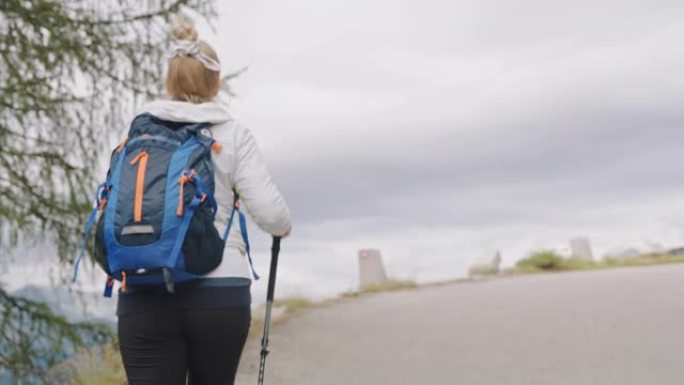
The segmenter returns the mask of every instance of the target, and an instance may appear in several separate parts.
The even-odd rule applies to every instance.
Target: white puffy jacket
[[[291,226],[290,210],[273,182],[254,138],[250,131],[239,125],[232,119],[225,106],[217,102],[211,102],[196,104],[186,102],[166,100],[157,100],[143,106],[137,113],[149,113],[163,120],[178,122],[210,122],[213,137],[223,148],[219,154],[211,152],[215,170],[215,196],[218,206],[215,225],[220,234],[224,233],[233,203],[233,187],[239,193],[241,204],[241,209],[245,209],[256,224],[263,230],[275,236],[281,236],[289,233]],[[227,245],[221,265],[207,276],[210,277],[252,277],[245,257],[245,246],[242,240],[236,217],[228,238]]]

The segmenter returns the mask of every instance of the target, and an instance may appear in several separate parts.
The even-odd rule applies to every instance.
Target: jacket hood
[[[170,121],[178,122],[201,123],[220,124],[232,120],[226,105],[216,101],[207,102],[198,104],[188,102],[168,100],[155,100],[144,105],[138,110],[137,115],[148,113],[160,119]]]

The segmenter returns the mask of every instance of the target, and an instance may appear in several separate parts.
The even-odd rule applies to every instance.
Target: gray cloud
[[[293,208],[298,234],[291,242],[299,250],[344,247],[351,251],[366,244],[387,245],[398,260],[410,261],[409,251],[436,258],[456,247],[469,256],[494,243],[514,254],[583,233],[591,234],[600,249],[644,239],[673,244],[684,241],[675,217],[683,211],[676,194],[683,188],[679,170],[684,80],[684,50],[677,38],[683,34],[684,6],[674,1],[581,1],[566,3],[542,1],[354,1],[333,5],[304,0],[282,4],[270,1],[251,3],[244,9],[225,9],[231,23],[222,23],[217,37],[225,62],[252,63],[249,73],[235,83],[241,97],[234,103],[235,115],[255,132],[277,180]]]

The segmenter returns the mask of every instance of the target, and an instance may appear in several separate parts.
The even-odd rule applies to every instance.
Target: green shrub
[[[563,270],[568,267],[565,260],[555,252],[550,250],[541,250],[533,253],[526,258],[518,261],[516,265],[520,270],[527,271],[546,270],[544,271],[555,270]]]

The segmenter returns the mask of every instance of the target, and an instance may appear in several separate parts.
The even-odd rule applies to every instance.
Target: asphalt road
[[[311,385],[400,384],[462,385],[595,385],[684,385],[684,264],[650,267],[516,277],[373,295],[342,301],[334,305],[305,311],[275,326],[271,335],[272,352],[268,359],[265,384]],[[253,338],[246,347],[237,383],[241,385],[256,384],[259,338]]]

